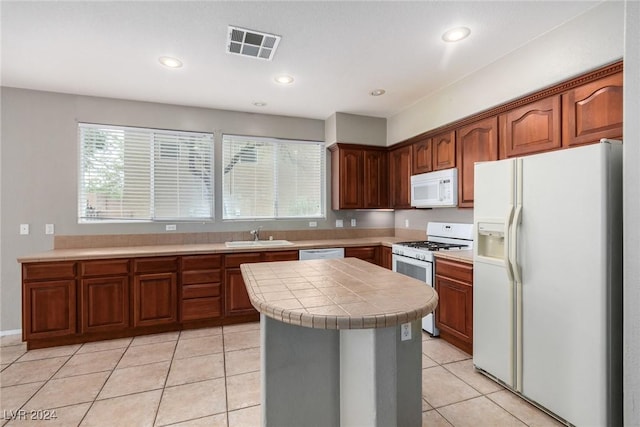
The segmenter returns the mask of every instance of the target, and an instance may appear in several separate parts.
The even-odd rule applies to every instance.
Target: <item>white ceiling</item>
[[[60,1],[30,2],[2,0],[1,5],[1,82],[3,86],[233,110],[325,119],[336,111],[389,118],[424,97],[491,63],[533,39],[597,5],[600,1],[479,1],[347,2],[337,1],[261,2],[235,1],[142,1],[138,2]],[[227,25],[234,25],[283,36],[272,63],[225,53]],[[444,43],[440,37],[446,29],[463,25],[472,29],[471,37],[457,44]],[[177,57],[184,62],[183,68],[171,70],[160,66],[157,58],[164,55]],[[274,76],[285,72],[295,77],[294,84],[284,87],[274,83]],[[388,93],[379,97],[370,96],[369,91],[382,87]],[[253,102],[267,102],[267,107],[254,107]]]

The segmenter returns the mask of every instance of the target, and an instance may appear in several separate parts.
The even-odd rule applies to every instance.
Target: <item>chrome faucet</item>
[[[258,226],[256,229],[250,230],[250,234],[254,236],[254,241],[258,241],[259,239],[260,230],[262,229],[262,226]]]

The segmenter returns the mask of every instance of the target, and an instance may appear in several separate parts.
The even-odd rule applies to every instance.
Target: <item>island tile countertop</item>
[[[19,263],[57,261],[136,257],[207,254],[293,250],[316,248],[345,247],[352,247],[372,245],[381,245],[388,246],[407,239],[390,236],[371,237],[317,240],[291,241],[291,245],[252,247],[239,247],[231,248],[222,243],[185,244],[112,247],[91,248],[57,249],[23,256],[18,258]]]
[[[241,270],[251,302],[258,311],[271,318],[289,324],[319,329],[356,329],[389,327],[420,319],[435,310],[438,300],[437,292],[423,282],[391,271],[356,258],[272,262],[241,265]]]

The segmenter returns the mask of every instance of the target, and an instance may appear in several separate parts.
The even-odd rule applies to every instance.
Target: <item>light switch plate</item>
[[[54,224],[45,224],[45,234],[48,235],[53,235],[54,233]]]
[[[343,225],[343,220],[341,219],[337,219],[336,222],[336,226],[337,228],[341,228],[345,225]]]
[[[175,224],[167,224],[165,228],[166,231],[176,231],[177,227]]]
[[[356,227],[356,219],[354,218],[355,219],[351,219],[351,227]]]
[[[317,222],[315,221],[310,221],[309,223],[309,227],[317,227]]]
[[[409,228],[409,219],[405,219],[405,228]]]

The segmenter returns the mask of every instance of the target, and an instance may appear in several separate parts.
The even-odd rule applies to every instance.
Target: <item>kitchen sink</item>
[[[260,240],[256,241],[237,241],[225,242],[226,247],[232,248],[247,247],[267,247],[286,246],[293,245],[293,243],[289,241],[285,240]]]

